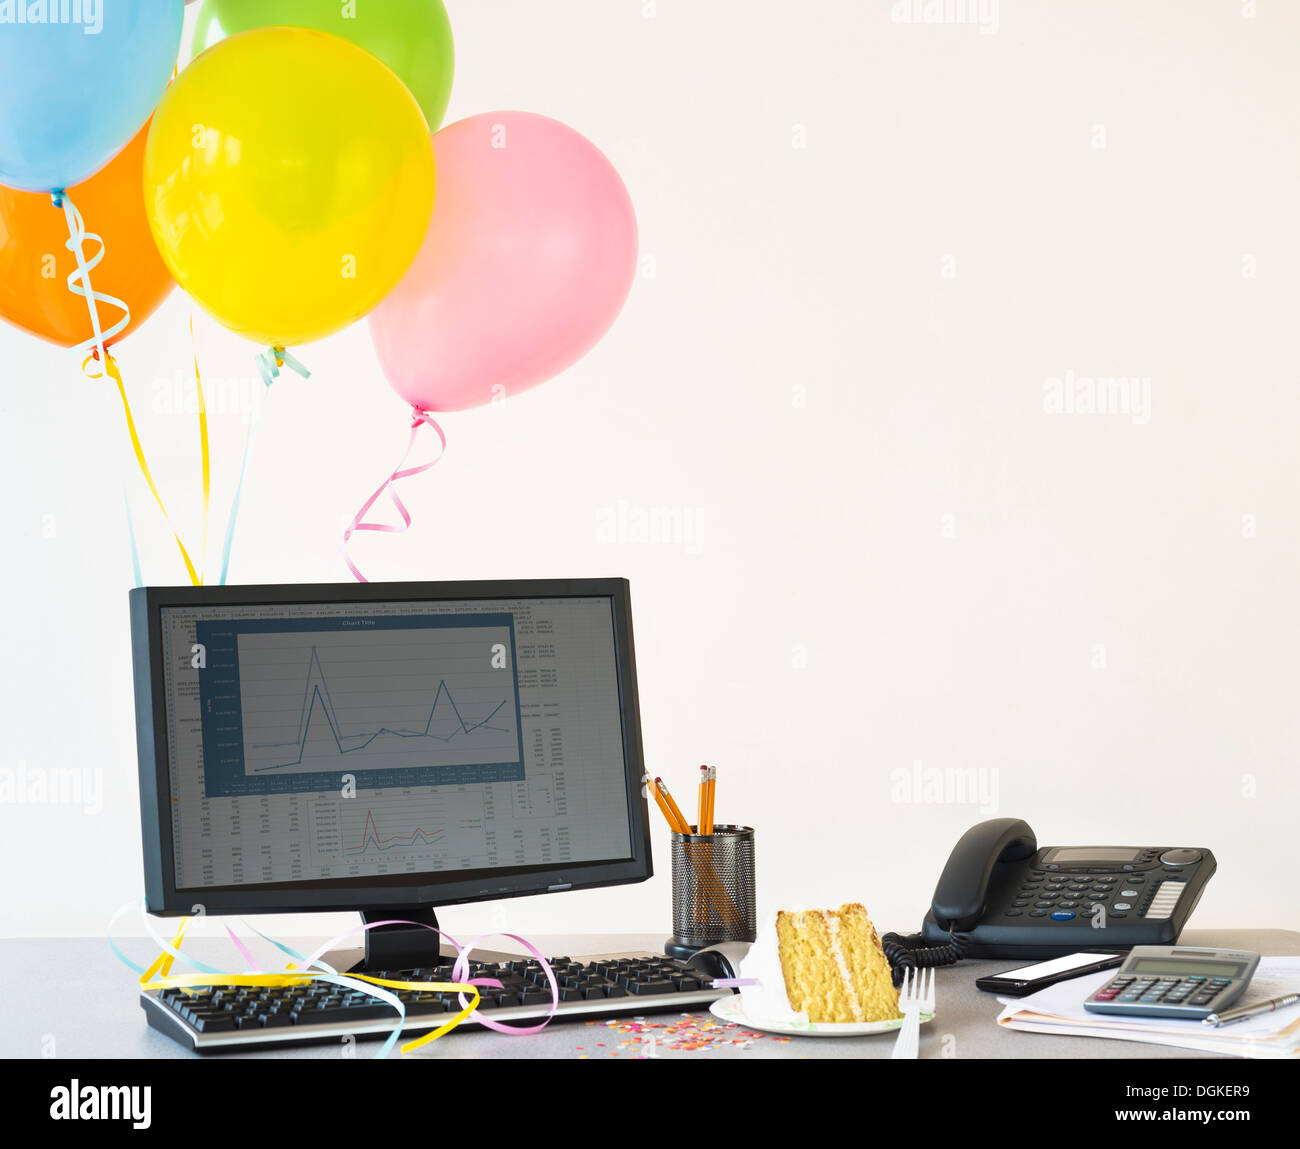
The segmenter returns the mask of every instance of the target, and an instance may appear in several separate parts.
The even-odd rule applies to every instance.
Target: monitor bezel
[[[648,805],[641,783],[644,771],[629,588],[627,579],[487,580],[436,582],[281,584],[211,587],[139,587],[129,592],[146,903],[149,913],[168,916],[196,913],[235,914],[355,911],[428,908],[641,882],[653,876]],[[427,872],[376,885],[365,879],[316,881],[212,887],[176,887],[172,830],[169,756],[162,648],[161,612],[168,607],[248,606],[562,597],[606,597],[611,600],[627,789],[631,858],[453,872],[443,876]]]

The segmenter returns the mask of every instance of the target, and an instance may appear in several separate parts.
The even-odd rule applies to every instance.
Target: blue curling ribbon
[[[220,571],[218,585],[226,585],[233,538],[242,499],[242,493],[254,442],[256,422],[255,416],[250,413],[250,419],[245,439],[239,475],[223,542]],[[283,347],[273,347],[256,355],[256,362],[264,384],[269,388],[280,375],[282,367],[288,367],[305,379],[311,378],[311,372]]]
[[[233,538],[242,498],[242,493],[255,435],[256,417],[250,414],[244,445],[240,469],[224,536],[218,585],[226,586]]]
[[[101,236],[86,231],[83,218],[65,191],[57,190],[52,193],[53,204],[63,209],[68,227],[69,237],[65,244],[76,260],[77,270],[68,275],[67,284],[70,292],[86,299],[92,330],[92,337],[73,348],[77,352],[93,352],[102,376],[107,355],[105,344],[126,329],[130,322],[130,308],[124,301],[104,293],[95,292],[90,282],[90,272],[102,262],[105,254],[105,245]],[[123,314],[115,324],[106,330],[102,330],[98,307],[102,302],[120,310]],[[84,248],[87,240],[98,244],[98,250],[88,260]]]
[[[281,367],[287,366],[305,379],[310,378],[311,372],[307,369],[283,347],[274,347],[262,352],[255,358],[264,383],[269,388],[279,376]]]
[[[123,485],[123,498],[127,524],[134,584],[137,588],[144,585],[138,548],[130,505],[125,485]]]

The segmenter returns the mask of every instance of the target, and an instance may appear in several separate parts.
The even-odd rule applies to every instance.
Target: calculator
[[[1136,946],[1110,980],[1085,1000],[1084,1009],[1095,1013],[1199,1020],[1222,1011],[1233,1004],[1244,992],[1260,960],[1260,953],[1235,950],[1170,946]]]

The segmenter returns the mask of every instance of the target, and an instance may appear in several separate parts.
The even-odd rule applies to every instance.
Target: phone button
[[[1053,920],[1060,921],[1064,921],[1071,920],[1077,916],[1074,912],[1066,910],[1054,911],[1050,916]]]
[[[1175,867],[1193,864],[1201,860],[1202,855],[1200,850],[1181,848],[1169,850],[1161,854],[1159,860],[1162,865]]]

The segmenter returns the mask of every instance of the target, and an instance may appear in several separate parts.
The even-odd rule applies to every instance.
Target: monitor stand
[[[435,910],[431,907],[417,909],[403,907],[361,910],[362,923],[391,922],[400,924],[375,926],[364,932],[364,951],[356,949],[333,951],[324,957],[336,969],[356,973],[369,973],[426,970],[441,966],[450,968],[456,957],[456,948],[432,931],[439,928]],[[519,958],[519,954],[505,953],[476,946],[470,955],[471,961],[496,962]]]

